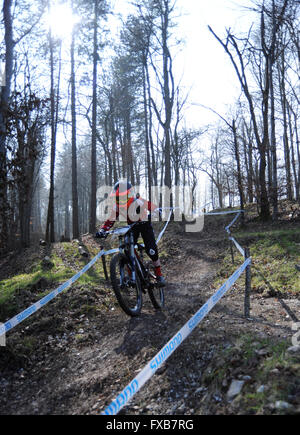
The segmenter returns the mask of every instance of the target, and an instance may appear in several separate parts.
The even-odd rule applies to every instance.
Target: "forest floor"
[[[166,307],[156,312],[145,294],[142,314],[137,318],[130,318],[119,308],[110,285],[104,281],[101,265],[90,270],[84,278],[7,334],[5,347],[0,347],[0,415],[100,414],[105,408],[167,342],[195,313],[238,266],[242,261],[237,251],[234,265],[230,264],[230,250],[224,227],[232,220],[232,216],[206,218],[202,233],[185,233],[183,226],[176,223],[170,224],[159,246],[165,275],[168,283],[165,291]],[[296,329],[300,321],[300,274],[294,269],[287,275],[293,283],[293,291],[289,291],[289,282],[284,293],[275,287],[279,282],[260,278],[254,267],[253,274],[254,290],[251,296],[251,311],[249,319],[244,318],[244,274],[156,373],[120,413],[134,415],[296,414],[300,414],[300,347],[292,345],[300,342]],[[38,267],[46,252],[41,248],[35,247],[22,255],[18,254],[0,264],[0,281],[11,294],[0,306],[0,321],[4,321],[40,298],[41,294],[57,287],[57,282],[46,274],[43,280]],[[60,281],[65,267],[68,271],[65,277],[70,276],[86,262],[77,255],[76,242],[54,244],[50,255]],[[287,217],[267,231],[275,231],[275,239],[285,250],[288,235],[293,234],[294,251],[282,253],[287,263],[300,255],[299,219],[291,220]],[[245,229],[235,228],[241,244],[253,247],[258,262],[262,247],[254,244],[261,241],[260,232],[265,234],[266,230],[249,212]],[[91,258],[100,248],[91,236],[87,235],[82,238]],[[263,259],[261,266],[262,276],[270,266]],[[15,276],[25,282],[23,288],[15,286]],[[239,393],[231,396],[229,391],[232,386],[239,387]]]

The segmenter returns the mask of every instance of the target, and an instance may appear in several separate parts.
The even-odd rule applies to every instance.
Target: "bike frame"
[[[136,223],[128,226],[119,228],[109,232],[109,234],[113,234],[119,238],[119,255],[112,257],[110,270],[113,289],[121,307],[129,316],[138,316],[142,307],[142,293],[148,293],[151,301],[155,309],[163,308],[164,304],[164,295],[163,290],[157,283],[156,277],[143,261],[143,252],[146,247],[142,244],[135,244],[133,231],[132,230]],[[127,301],[127,295],[130,299],[130,288],[128,293],[130,287],[136,288],[136,305],[132,307],[130,301]],[[118,267],[119,273],[119,277],[116,271]],[[158,295],[155,289],[159,289]],[[122,292],[124,288],[124,297]]]
[[[131,264],[132,268],[132,275],[131,279],[134,284],[136,281],[136,269],[138,273],[144,284],[146,282],[145,275],[144,267],[135,250],[134,237],[131,227],[126,234],[119,236],[119,248],[120,252],[124,254],[129,260]],[[132,228],[134,224],[133,223]]]

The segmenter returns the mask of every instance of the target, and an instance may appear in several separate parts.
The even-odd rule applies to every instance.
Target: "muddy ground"
[[[7,334],[7,346],[0,349],[0,415],[100,414],[119,393],[216,290],[213,286],[213,281],[228,245],[223,227],[198,235],[185,233],[170,225],[163,240],[162,248],[169,254],[163,259],[163,270],[168,282],[165,292],[167,306],[161,311],[155,311],[145,294],[141,317],[129,318],[118,306],[109,285],[87,290],[76,285],[62,294],[37,313]],[[210,414],[241,414],[249,412],[239,401],[227,401],[226,395],[232,379],[244,379],[253,386],[253,391],[257,390],[260,381],[253,376],[255,365],[268,356],[261,352],[256,354],[256,362],[244,365],[245,355],[237,354],[228,362],[230,369],[222,381],[221,387],[207,381],[209,371],[222,364],[223,351],[235,346],[240,336],[249,332],[258,339],[271,338],[288,342],[292,346],[292,324],[300,320],[300,299],[281,300],[256,294],[251,296],[251,319],[245,319],[243,285],[234,287],[218,304],[123,410],[122,414],[183,415]],[[267,406],[260,408],[259,413],[277,413],[271,397]],[[290,399],[294,414],[299,411],[300,402],[297,395]],[[111,304],[103,306],[103,299],[107,293],[111,294]],[[85,243],[94,243],[87,236]]]

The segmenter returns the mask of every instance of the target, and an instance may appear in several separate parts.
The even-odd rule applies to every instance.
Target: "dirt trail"
[[[212,284],[226,242],[221,239],[214,243],[203,238],[197,239],[192,235],[178,234],[174,243],[174,233],[165,235],[164,245],[170,253],[164,265],[168,285],[166,289],[166,308],[162,311],[155,311],[145,295],[142,316],[130,319],[116,305],[105,311],[93,312],[81,312],[76,309],[76,297],[81,304],[83,299],[94,302],[101,299],[101,290],[93,294],[81,292],[79,297],[76,288],[67,291],[21,326],[7,338],[8,350],[26,344],[32,350],[17,361],[8,359],[5,369],[3,351],[0,378],[0,414],[99,414],[215,291]],[[275,298],[265,300],[258,296],[252,296],[251,321],[243,317],[243,293],[233,289],[227,294],[167,361],[162,367],[121,412],[129,414],[190,414],[236,413],[221,395],[209,390],[203,383],[203,373],[217,356],[220,349],[231,345],[241,333],[245,333],[250,329],[257,332],[258,336],[271,336],[291,339],[292,334],[291,327],[292,319],[288,316],[287,307],[294,313],[300,313],[300,300],[285,300],[286,308]],[[113,291],[107,286],[106,292]]]

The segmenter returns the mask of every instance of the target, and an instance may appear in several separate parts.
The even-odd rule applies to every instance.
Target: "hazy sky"
[[[174,66],[177,84],[180,78],[182,95],[189,91],[189,97],[185,115],[187,127],[201,127],[206,124],[216,122],[219,117],[197,105],[201,104],[212,108],[224,116],[227,108],[235,103],[235,98],[239,95],[240,89],[234,70],[224,50],[209,31],[207,25],[211,26],[217,34],[223,36],[226,28],[231,27],[238,32],[247,31],[254,19],[253,14],[243,8],[251,4],[251,0],[177,0],[178,17],[176,19],[178,26],[176,30],[176,36],[186,42],[174,59]],[[62,30],[70,36],[70,30],[66,25],[70,19],[67,12],[60,13],[53,21],[58,30]],[[112,0],[113,11],[125,14],[130,12],[130,6],[131,0]],[[121,21],[111,17],[111,31],[116,35],[121,26]],[[65,34],[65,45],[69,48],[69,43]],[[65,137],[61,134],[61,141],[65,142]],[[59,4],[62,0],[56,0]]]
[[[254,18],[252,14],[243,8],[251,4],[251,0],[177,0],[177,7],[180,13],[177,19],[178,25],[176,32],[179,38],[183,38],[185,42],[181,52],[176,55],[174,64],[178,80],[182,77],[182,85],[190,92],[189,102],[208,106],[223,114],[226,107],[234,103],[234,96],[239,94],[239,87],[235,73],[227,55],[208,29],[209,24],[221,37],[225,32],[225,28],[230,27],[239,31],[248,30]],[[188,120],[194,126],[216,120],[216,116],[194,104],[188,111]],[[130,9],[130,0],[115,0],[115,10],[127,13]]]
[[[251,0],[177,0],[177,6],[179,13],[177,19],[178,25],[175,36],[186,41],[180,52],[176,54],[173,64],[177,81],[181,78],[182,93],[189,92],[189,96],[185,111],[186,126],[199,128],[209,123],[215,124],[219,119],[214,113],[196,105],[200,104],[210,107],[225,117],[227,109],[234,104],[240,93],[240,87],[234,70],[227,55],[219,43],[208,30],[209,24],[219,36],[225,35],[225,29],[230,27],[239,34],[243,31],[247,32],[255,18],[252,13],[243,8],[251,4]],[[130,10],[130,0],[115,0],[115,10],[127,14]],[[206,201],[205,186],[207,182],[207,178],[203,173],[199,173],[199,184],[202,190],[203,205]]]
[[[189,92],[189,103],[201,104],[211,107],[222,114],[228,105],[234,104],[234,95],[239,95],[239,85],[232,66],[222,47],[208,30],[208,24],[220,35],[224,35],[225,28],[231,27],[239,31],[248,30],[254,17],[250,12],[242,8],[251,4],[251,0],[176,0],[179,13],[176,19],[178,26],[176,30],[176,36],[185,41],[180,53],[175,54],[174,65],[177,83],[181,78],[182,93]],[[193,104],[188,111],[189,126],[196,127],[209,121],[213,122],[216,116],[200,107]],[[64,30],[64,39],[70,35],[70,18],[66,12],[60,13],[51,21],[55,23],[56,30]],[[130,0],[111,0],[113,11],[126,14],[133,10]],[[115,18],[112,21],[111,31],[116,34],[122,23]],[[56,2],[69,5],[69,1],[56,0]],[[65,41],[65,45],[69,48],[69,42]]]
[[[184,71],[184,83],[191,86],[190,101],[194,103],[200,103],[213,108],[218,111],[226,110],[226,105],[234,104],[234,95],[238,96],[240,89],[234,70],[227,55],[219,43],[208,30],[209,24],[219,36],[225,35],[225,28],[231,27],[239,32],[248,30],[254,18],[250,12],[243,10],[243,6],[250,5],[250,0],[240,0],[235,2],[230,0],[178,0],[178,3],[186,13],[181,16],[179,20],[181,29],[186,42],[182,55],[182,64]],[[212,119],[215,115],[193,105],[193,110],[189,113],[196,123],[198,117]]]

